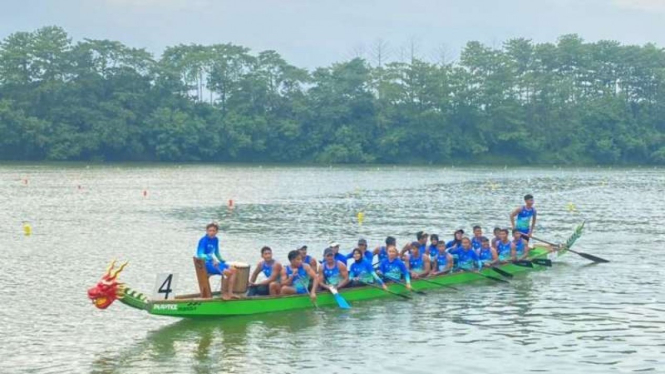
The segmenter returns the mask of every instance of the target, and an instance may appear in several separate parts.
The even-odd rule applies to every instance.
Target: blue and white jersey
[[[516,229],[522,233],[526,234],[530,231],[531,221],[532,217],[536,215],[536,209],[534,208],[529,209],[524,205],[517,216],[516,225]]]

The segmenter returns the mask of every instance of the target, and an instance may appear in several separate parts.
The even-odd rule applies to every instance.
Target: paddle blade
[[[336,293],[335,292],[334,297],[339,307],[343,309],[349,309],[351,308],[347,301],[338,293]]]
[[[579,252],[574,252],[576,253],[582,257],[583,257],[591,261],[598,263],[609,263],[610,261],[596,256],[585,253]]]
[[[542,266],[551,267],[552,265],[552,261],[548,259],[544,259],[536,258],[537,259],[532,259],[531,261],[536,264]]]
[[[505,277],[509,278],[513,278],[513,275],[501,269],[494,267],[492,267],[493,270],[499,274]]]
[[[523,260],[518,260],[511,262],[515,265],[525,267],[533,268],[533,264],[531,261]]]

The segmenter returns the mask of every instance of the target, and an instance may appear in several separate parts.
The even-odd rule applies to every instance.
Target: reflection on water
[[[180,166],[75,166],[64,168],[37,166],[0,166],[0,274],[1,372],[200,373],[226,372],[427,373],[447,368],[455,372],[510,372],[591,373],[661,371],[665,364],[665,271],[658,260],[665,237],[665,203],[662,197],[665,175],[662,170],[423,168],[328,168]],[[598,266],[570,253],[548,270],[517,276],[508,285],[485,281],[461,286],[459,292],[443,288],[409,300],[389,299],[353,303],[349,312],[331,308],[240,318],[182,321],[156,317],[116,304],[104,311],[93,309],[84,292],[97,281],[111,258],[131,261],[119,278],[137,290],[151,291],[156,272],[171,271],[180,274],[176,292],[185,293],[197,289],[190,256],[206,222],[217,219],[222,224],[221,247],[224,258],[256,264],[261,246],[269,244],[279,260],[298,244],[306,243],[316,258],[331,239],[342,243],[342,251],[350,250],[360,236],[377,246],[390,233],[402,244],[413,239],[414,232],[424,230],[449,239],[454,229],[480,223],[487,229],[508,225],[508,212],[517,206],[526,191],[536,195],[539,236],[556,241],[565,239],[576,224],[586,218],[588,226],[577,248],[613,261]],[[22,220],[32,222],[33,236],[22,236]],[[362,226],[355,220],[359,210],[366,214]],[[234,211],[227,208],[229,198],[237,203]],[[21,176],[31,179],[28,185],[21,184]]]

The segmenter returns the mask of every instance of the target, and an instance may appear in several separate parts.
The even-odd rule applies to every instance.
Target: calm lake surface
[[[665,372],[665,246],[665,169],[454,168],[404,167],[310,167],[103,165],[17,165],[0,165],[0,372],[195,373],[351,373],[384,372],[417,373],[442,372],[512,373],[531,372],[564,373]],[[179,275],[176,292],[186,293],[197,290],[191,257],[208,221],[219,220],[221,251],[225,259],[257,263],[261,246],[270,245],[280,261],[301,242],[318,258],[329,240],[339,241],[345,253],[363,236],[374,248],[388,235],[397,236],[399,246],[412,240],[416,231],[425,230],[449,240],[454,229],[479,223],[488,231],[496,225],[508,226],[508,213],[520,204],[524,193],[534,193],[539,214],[537,235],[555,241],[565,240],[576,225],[586,218],[586,231],[574,248],[612,260],[610,264],[592,265],[580,256],[566,255],[551,270],[516,276],[509,285],[483,282],[459,286],[461,292],[442,290],[408,301],[389,299],[354,303],[350,312],[326,308],[244,318],[191,321],[151,316],[117,302],[106,310],[96,310],[87,298],[86,290],[97,282],[112,258],[131,261],[119,278],[133,288],[151,293],[157,272],[173,271]],[[23,236],[23,220],[32,224],[33,236]],[[362,227],[355,220],[358,210],[366,213]],[[228,199],[235,201],[236,210],[227,209]]]

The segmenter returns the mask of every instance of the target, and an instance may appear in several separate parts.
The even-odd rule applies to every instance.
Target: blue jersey
[[[511,243],[509,240],[507,243],[503,243],[500,239],[497,243],[497,254],[500,261],[506,261],[510,259],[511,257]]]
[[[521,232],[527,234],[530,230],[531,220],[536,214],[536,208],[527,209],[524,205],[517,215],[516,225],[516,229]]]
[[[444,251],[445,252],[440,252],[438,253],[436,258],[437,266],[437,271],[440,272],[447,268],[448,266],[448,253]]]
[[[217,237],[210,238],[207,234],[200,239],[198,244],[197,251],[197,257],[205,260],[206,261],[212,261],[216,257],[219,262],[223,262],[223,261],[219,253],[219,242]]]
[[[381,262],[386,259],[388,258],[388,254],[387,250],[385,246],[381,246],[383,247],[380,247],[378,255],[379,262]]]
[[[346,264],[347,262],[347,258],[346,256],[341,254],[342,253],[336,253],[334,257],[336,261],[343,262],[341,263]]]
[[[339,262],[336,260],[332,268],[329,268],[328,264],[326,263],[323,264],[323,270],[324,282],[329,285],[336,286],[341,282],[341,277],[339,269]]]
[[[408,260],[409,262],[409,266],[410,270],[416,273],[422,273],[425,271],[424,266],[423,254],[419,252],[419,256],[417,257],[413,255],[410,255]]]
[[[298,268],[297,268],[295,273],[296,275],[293,280],[292,286],[296,289],[296,292],[300,294],[307,293],[309,288],[310,278],[306,271],[304,267],[306,265],[302,265]],[[286,265],[286,270],[287,278],[294,274],[294,271],[290,265]]]
[[[439,251],[436,245],[434,245],[430,244],[430,245],[428,248],[429,251],[430,261],[434,261],[434,260],[437,256],[439,252]]]
[[[525,249],[525,243],[523,239],[521,238],[517,239],[519,240],[514,240],[513,242],[515,246],[516,256],[519,257],[523,255],[524,255]]]
[[[482,240],[487,238],[483,237],[485,236],[478,237],[480,238],[474,236],[471,240],[472,248],[477,251],[482,247]]]
[[[356,278],[365,283],[373,283],[376,279],[379,283],[383,283],[375,272],[373,267],[370,261],[364,259],[359,262],[354,261],[351,265],[349,271],[351,278]]]
[[[363,258],[367,260],[371,263],[373,260],[374,255],[373,254],[371,251],[367,250],[365,250],[363,254]],[[346,255],[344,263],[346,264],[347,263],[349,259],[353,259],[353,254],[354,252],[353,251]]]
[[[410,275],[408,270],[405,265],[401,260],[396,258],[392,262],[388,259],[383,260],[380,264],[379,268],[383,276],[391,280],[398,280],[404,277],[407,283],[410,283]]]
[[[312,257],[310,255],[306,255],[303,259],[303,263],[311,266]]]
[[[446,250],[448,250],[452,248],[459,248],[461,245],[461,240],[451,240],[446,243]]]
[[[459,248],[456,252],[458,259],[458,267],[463,270],[471,270],[476,267],[479,259],[475,251],[471,247],[467,250],[463,249],[464,248]]]
[[[489,263],[493,261],[492,250],[491,248],[482,248],[482,246],[479,250],[478,255],[479,260],[484,263]]]

